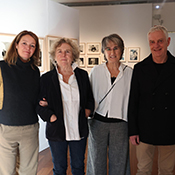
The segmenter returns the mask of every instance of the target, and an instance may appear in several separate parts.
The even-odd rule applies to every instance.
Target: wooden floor
[[[53,175],[52,169],[53,169],[52,159],[51,156],[50,150],[48,147],[47,149],[39,153],[39,160],[38,171],[37,175]],[[135,153],[135,146],[134,146],[130,144],[130,161],[131,171],[131,175],[135,175],[137,170],[137,161]],[[154,159],[152,175],[156,175],[158,174],[157,169],[157,150],[156,150]],[[68,156],[68,166],[67,175],[72,175],[70,165],[70,161]],[[86,151],[85,158],[85,163],[87,160],[87,149]],[[173,175],[175,175],[175,170],[174,173]],[[86,171],[86,167],[85,165],[85,169]]]
[[[51,153],[49,148],[48,148],[43,151],[39,153],[39,159],[38,170],[37,175],[53,175],[52,168],[53,170],[53,165],[52,160]],[[70,162],[69,155],[68,157],[68,164],[67,175],[72,175],[71,171]],[[87,149],[86,151],[85,158],[85,163],[87,160]],[[85,166],[85,170],[86,172],[86,168]],[[67,153],[69,154],[69,152]]]

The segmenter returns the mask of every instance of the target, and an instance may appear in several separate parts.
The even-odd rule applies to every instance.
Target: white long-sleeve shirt
[[[63,77],[57,70],[59,80],[60,82],[61,91],[63,104],[64,120],[65,127],[66,131],[66,140],[68,141],[75,140],[79,140],[81,139],[79,133],[78,120],[80,104],[80,100],[79,89],[77,81],[74,73],[71,75],[68,81],[68,83],[66,83],[63,81]],[[73,70],[78,66],[74,63],[72,66]]]
[[[120,119],[126,121],[127,121],[127,115],[128,101],[130,88],[130,84],[132,75],[132,69],[128,66],[124,69],[125,65],[121,63],[119,67],[119,71],[120,71],[114,82],[115,83],[116,83],[112,90],[110,92],[102,102],[99,106],[99,103],[101,100],[106,94],[111,87],[111,76],[109,71],[106,65],[106,63],[102,64],[94,67],[91,71],[90,75],[90,79],[92,87],[92,89],[95,101],[95,105],[96,113],[97,113],[103,116],[106,116],[107,111],[108,113],[108,118]]]

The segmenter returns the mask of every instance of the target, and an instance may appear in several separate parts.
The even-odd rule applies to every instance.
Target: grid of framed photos
[[[104,58],[104,54],[101,53],[101,43],[99,42],[92,42],[88,43],[82,42],[79,44],[80,52],[80,56],[79,67],[86,68],[91,68],[98,64],[105,63],[106,61]],[[127,48],[125,47],[123,55],[121,60],[119,61],[126,63],[136,63],[140,61],[140,48],[138,47],[129,47]]]
[[[79,68],[80,67],[86,68],[91,68],[95,66],[96,65],[101,64],[101,43],[99,42],[95,42],[83,43],[83,42],[79,44],[80,54]]]

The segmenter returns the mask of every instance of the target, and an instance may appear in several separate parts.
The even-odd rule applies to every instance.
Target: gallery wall
[[[150,51],[148,44],[147,37],[147,33],[151,27],[155,24],[160,24],[160,22],[153,19],[153,14],[161,14],[161,19],[163,19],[163,25],[168,28],[168,31],[175,31],[175,24],[173,20],[175,16],[175,3],[159,3],[161,9],[155,9],[156,4],[148,3],[150,4],[142,4],[120,5],[97,6],[81,7],[75,7],[79,10],[80,18],[80,43],[86,43],[101,42],[102,38],[110,34],[115,33],[119,34],[123,39],[125,44],[126,50],[126,59],[125,63],[132,67],[134,66],[135,62],[128,62],[127,60],[129,57],[129,48],[134,47],[140,47],[140,60],[142,60],[149,55]],[[86,53],[83,55],[86,59],[90,56]],[[90,72],[91,68],[87,68],[88,65],[86,61],[86,68]],[[101,55],[101,60],[103,59],[103,55]],[[172,49],[172,43],[171,46]]]
[[[125,45],[126,49],[126,55],[129,47],[140,47],[140,58],[142,59],[149,54],[149,48],[147,42],[147,33],[152,24],[152,4],[135,4],[133,5],[121,5],[105,6],[83,7],[75,7],[79,10],[80,18],[80,42],[86,42],[84,43],[93,42],[101,42],[102,38],[110,34],[115,33],[119,34],[123,38]],[[134,64],[135,63],[126,63],[133,67]],[[90,72],[90,67],[86,69]],[[101,60],[104,58],[101,56]]]
[[[1,6],[0,15],[1,26],[0,29],[0,33],[11,34],[17,34],[23,30],[28,30],[32,31],[40,37],[44,38],[48,35],[53,36],[59,36],[64,37],[62,36],[79,39],[79,14],[78,10],[64,6],[55,2],[51,0],[13,0],[4,0],[0,2],[0,8]],[[40,120],[40,128],[39,135],[40,147],[40,151],[44,149],[49,146],[45,137],[45,123]],[[45,64],[47,64],[46,56],[45,59]],[[44,70],[47,71],[47,65]],[[47,54],[45,52],[45,57]],[[46,51],[46,45],[45,48]]]

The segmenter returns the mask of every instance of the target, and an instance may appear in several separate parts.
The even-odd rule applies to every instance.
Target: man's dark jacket
[[[37,112],[44,121],[47,121],[46,131],[46,135],[47,139],[55,141],[65,140],[65,128],[63,116],[63,108],[60,85],[58,78],[58,75],[56,69],[52,69],[54,70],[48,72],[41,77],[40,86],[41,86],[40,91],[39,99],[46,98],[46,99],[48,103],[48,107],[42,107],[38,105],[37,108]],[[79,90],[80,98],[80,104],[79,119],[78,124],[79,122],[79,131],[80,137],[87,137],[88,135],[88,128],[87,119],[85,116],[85,109],[90,109],[93,113],[94,107],[94,100],[90,84],[89,79],[87,72],[81,69],[77,68],[74,71],[77,81]],[[57,117],[57,121],[50,123],[50,118],[54,113]]]
[[[152,55],[150,55],[145,59],[139,63],[135,65],[132,79],[131,84],[131,88],[129,101],[128,112],[129,136],[139,135],[140,141],[148,144],[159,145],[170,145],[175,144],[175,57],[168,52],[167,51],[168,59],[159,75],[152,59]]]

